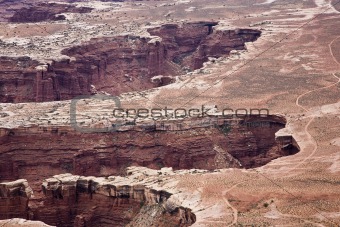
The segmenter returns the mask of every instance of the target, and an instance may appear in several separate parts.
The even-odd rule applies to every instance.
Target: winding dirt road
[[[315,116],[312,116],[312,117],[308,122],[304,128],[305,134],[307,135],[309,143],[311,143],[314,148],[310,154],[295,166],[289,170],[285,173],[290,172],[296,169],[304,163],[314,155],[318,148],[318,145],[316,141],[313,137],[308,131],[308,128],[315,118]],[[308,94],[315,92],[333,87],[340,83],[340,78],[334,73],[331,74],[337,79],[337,81],[330,85],[312,90],[304,93],[297,97],[296,101],[296,105],[301,108],[305,111],[308,112],[309,110],[305,107],[300,104],[300,99]],[[336,40],[340,38],[340,36],[338,36],[338,37],[334,39],[328,44],[330,52],[331,55],[333,59],[339,66],[340,68],[340,64],[333,54],[332,45]],[[288,176],[290,175],[286,175],[286,177]]]
[[[232,223],[227,226],[232,226],[237,224],[238,218],[238,210],[230,204],[227,198],[226,199],[226,194],[230,191],[237,187],[238,186],[248,181],[243,181],[241,182],[236,184],[231,187],[230,188],[223,191],[222,192],[222,197],[225,202],[227,205],[232,211],[233,215],[233,219]]]

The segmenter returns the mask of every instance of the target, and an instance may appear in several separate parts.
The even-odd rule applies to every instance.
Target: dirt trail
[[[305,111],[308,112],[309,110],[307,109],[299,103],[300,99],[306,95],[314,92],[326,89],[334,86],[340,82],[340,78],[334,73],[332,74],[338,81],[330,85],[323,87],[312,90],[304,93],[299,96],[296,100],[296,105],[301,108]],[[334,59],[336,62],[335,58]]]
[[[339,65],[340,65],[340,63],[335,57],[333,53],[332,47],[331,47],[334,42],[338,39],[340,38],[340,36],[335,39],[328,45],[330,50],[331,55],[336,63]]]
[[[232,190],[241,184],[245,183],[247,181],[243,181],[234,185],[228,189],[224,190],[222,193],[222,197],[225,202],[227,205],[232,211],[233,215],[233,219],[232,223],[227,226],[232,226],[237,224],[238,218],[238,210],[230,204],[227,198],[226,199],[226,194],[230,191]]]
[[[308,128],[315,118],[315,116],[312,116],[312,117],[308,122],[304,128],[305,134],[307,135],[308,139],[308,143],[312,144],[313,148],[312,152],[304,159],[295,166],[286,172],[284,173],[290,172],[296,169],[300,166],[307,160],[311,158],[314,155],[318,148],[318,145],[316,141],[313,137],[308,131]],[[300,104],[300,99],[306,95],[315,92],[329,88],[335,86],[340,83],[340,79],[335,73],[331,74],[337,79],[337,81],[330,85],[312,90],[304,93],[297,97],[296,101],[296,105],[301,108],[305,111],[308,112],[309,110],[305,107]],[[333,40],[328,44],[330,52],[331,55],[334,61],[340,66],[340,64],[334,56],[333,53],[332,49],[332,45],[336,40],[340,38],[340,36],[339,36]],[[290,175],[285,175],[288,176]]]

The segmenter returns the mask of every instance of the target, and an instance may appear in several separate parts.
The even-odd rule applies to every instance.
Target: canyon
[[[0,227],[23,226],[77,226],[194,226],[338,226],[340,222],[339,133],[340,129],[339,56],[339,14],[335,1],[321,0],[254,1],[194,0],[112,0],[91,1],[75,0],[57,0],[49,3],[44,0],[0,0]],[[140,110],[150,112],[167,108],[175,110],[158,118],[131,115],[121,119],[114,114],[118,107],[128,111]],[[239,114],[225,117],[224,110],[266,110],[267,114]],[[207,108],[208,112],[202,116],[190,116],[189,110],[202,110]]]
[[[127,166],[142,166],[154,169],[159,169],[163,167],[171,167],[176,170],[193,168],[211,170],[223,168],[252,168],[264,165],[270,161],[279,157],[294,154],[299,150],[292,137],[288,144],[282,144],[276,140],[275,133],[285,127],[285,119],[279,116],[268,116],[264,117],[252,116],[248,116],[238,119],[217,119],[216,124],[209,123],[209,119],[191,119],[184,121],[157,122],[157,127],[151,120],[151,126],[145,123],[140,126],[128,126],[126,130],[104,133],[82,133],[70,127],[39,127],[35,126],[9,129],[0,128],[0,140],[2,145],[0,149],[0,181],[20,179],[27,179],[33,189],[40,190],[40,181],[49,176],[64,173],[69,173],[86,176],[106,176],[123,174]],[[181,124],[191,126],[185,129]]]
[[[0,182],[4,182],[0,200],[1,219],[20,218],[42,221],[48,225],[59,226],[93,226],[93,222],[102,226],[119,225],[143,226],[143,223],[152,226],[188,226],[195,222],[195,215],[190,209],[181,206],[169,208],[166,201],[172,194],[166,191],[158,191],[144,186],[139,177],[140,169],[131,172],[131,166],[141,166],[137,168],[155,169],[154,175],[161,178],[150,180],[149,174],[144,175],[145,182],[160,182],[164,181],[163,170],[169,168],[179,171],[194,169],[198,172],[229,168],[252,168],[262,166],[274,159],[297,153],[299,148],[293,136],[285,134],[275,135],[276,132],[285,128],[286,121],[283,116],[244,115],[237,118],[228,118],[219,116],[204,118],[190,118],[181,120],[153,121],[141,123],[121,125],[117,131],[102,133],[82,133],[69,126],[59,127],[36,127],[0,128],[0,141],[2,145],[0,151]],[[35,196],[31,198],[31,194],[22,192],[33,191]],[[17,179],[26,179],[14,182],[10,182]]]
[[[216,30],[212,29],[219,23],[213,22],[196,22],[180,25],[170,24],[148,29],[152,37],[142,37],[129,35],[106,38],[94,38],[80,46],[67,48],[61,51],[64,57],[58,60],[52,60],[46,64],[42,64],[28,57],[13,58],[9,57],[0,57],[0,101],[4,103],[37,102],[65,100],[71,99],[80,95],[86,95],[100,93],[107,93],[113,95],[118,95],[125,92],[140,91],[166,85],[175,81],[175,77],[200,68],[210,59],[226,56],[233,50],[245,50],[245,42],[253,42],[260,36],[261,32],[257,30],[246,29],[228,30]]]
[[[124,177],[129,166],[140,166],[158,170],[168,167],[178,170],[189,169],[250,168],[263,165],[273,159],[298,152],[295,148],[283,149],[283,145],[275,139],[275,132],[284,127],[286,121],[278,116],[272,116],[267,119],[259,119],[268,124],[265,132],[261,133],[259,128],[249,126],[255,118],[224,121],[220,119],[211,124],[211,119],[193,119],[168,122],[156,122],[161,125],[130,125],[117,132],[83,134],[68,126],[45,127],[37,125],[14,128],[0,128],[1,147],[0,152],[0,182],[5,181],[0,198],[1,219],[22,218],[34,221],[38,220],[52,226],[79,226],[108,225],[188,226],[194,223],[196,218],[189,208],[166,203],[172,193],[147,188],[139,181],[137,185]],[[148,37],[128,35],[93,39],[80,45],[60,50],[63,57],[43,63],[30,57],[0,57],[0,101],[4,103],[37,102],[68,100],[80,95],[93,95],[99,93],[117,95],[130,91],[141,91],[174,83],[177,77],[201,68],[205,62],[229,55],[232,50],[246,50],[245,43],[255,41],[261,35],[261,31],[249,29],[225,30],[215,30],[216,22],[194,22],[181,24],[167,24],[147,29]],[[16,11],[9,21],[22,23],[61,20],[67,19],[60,13],[88,13],[93,9],[86,7],[65,7],[61,4],[48,4],[40,3],[34,6]]]

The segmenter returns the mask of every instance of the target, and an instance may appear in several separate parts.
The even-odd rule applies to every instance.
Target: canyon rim
[[[332,0],[253,0],[173,0],[100,0],[57,0],[52,2],[41,0],[0,0],[0,226],[255,226],[340,226],[340,133],[340,3]],[[265,114],[253,110],[268,110]]]

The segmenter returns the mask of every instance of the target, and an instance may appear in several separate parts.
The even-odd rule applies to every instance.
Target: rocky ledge
[[[2,211],[3,218],[26,217],[31,220],[38,220],[51,225],[62,226],[120,226],[124,225],[133,226],[189,226],[195,222],[196,218],[195,214],[191,212],[191,209],[183,207],[179,202],[175,202],[171,199],[172,193],[165,190],[166,186],[160,184],[169,176],[175,174],[171,169],[163,169],[158,171],[145,168],[130,167],[127,172],[127,177],[112,176],[108,177],[86,177],[68,174],[57,175],[51,178],[44,180],[42,187],[44,195],[38,199],[33,199],[28,202],[20,204],[23,208],[19,212],[8,208],[9,204],[5,199],[4,194],[1,195],[1,202],[0,207],[7,208]],[[21,185],[27,182],[21,179],[21,184],[19,182],[7,183],[11,187],[13,185]],[[20,194],[14,193],[11,198],[23,198]]]
[[[27,207],[29,199],[32,197],[33,193],[32,189],[29,186],[27,180],[21,179],[11,182],[6,182],[0,183],[0,219],[6,219],[15,217],[18,218],[27,218]]]
[[[3,227],[53,227],[51,226],[39,221],[32,221],[24,219],[17,218],[13,218],[13,219],[0,220],[0,226]]]

